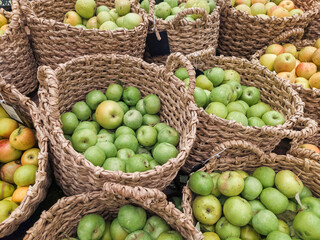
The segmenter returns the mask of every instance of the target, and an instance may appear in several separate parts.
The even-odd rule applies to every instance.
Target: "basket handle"
[[[280,35],[273,39],[271,43],[273,44],[278,43],[284,43],[290,39],[290,38],[294,38],[295,40],[296,41],[301,40],[304,34],[304,29],[302,28],[298,28],[294,29],[291,30],[287,31],[286,31],[280,34]]]
[[[314,120],[309,118],[302,117],[299,117],[294,125],[295,125],[298,123],[303,125],[305,127],[301,130],[294,130],[284,129],[283,137],[290,138],[288,139],[293,139],[300,138],[298,139],[305,138],[309,137],[313,135],[317,132],[318,123]]]
[[[175,25],[179,23],[186,15],[196,14],[200,14],[202,17],[200,18],[204,21],[207,21],[208,17],[208,13],[202,8],[194,7],[190,8],[188,8],[184,9],[176,15],[172,21],[173,24]]]
[[[195,73],[194,68],[191,63],[187,58],[186,56],[179,52],[175,52],[177,53],[170,54],[166,62],[166,74],[169,79],[171,73],[179,66],[184,66],[185,64],[189,77],[189,87],[187,91],[189,95],[193,95],[193,94],[195,87]]]

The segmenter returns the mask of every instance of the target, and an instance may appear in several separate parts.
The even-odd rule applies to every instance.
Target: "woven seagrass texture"
[[[29,218],[37,208],[40,202],[43,201],[47,193],[47,190],[51,182],[51,179],[49,173],[48,150],[48,140],[44,130],[42,127],[43,123],[40,117],[40,112],[31,100],[23,95],[15,88],[11,85],[0,79],[0,92],[7,104],[17,107],[20,111],[27,119],[31,119],[36,132],[36,136],[38,141],[38,147],[40,150],[39,157],[39,164],[36,176],[36,183],[29,188],[26,196],[18,208],[15,209],[7,219],[0,223],[0,238],[9,235],[17,229],[19,225]]]
[[[12,12],[6,12],[4,9],[0,8],[0,14],[4,15],[8,20],[8,27],[4,34],[0,38],[0,73],[6,82],[14,85],[21,93],[26,95],[32,92],[36,89],[38,84],[36,76],[37,67],[36,64],[25,29],[24,21],[22,20],[20,7],[17,0],[12,0]]]
[[[73,58],[89,54],[110,53],[129,54],[129,55],[142,58],[144,53],[148,24],[147,14],[133,3],[131,6],[132,11],[140,14],[144,21],[137,27],[131,30],[126,29],[109,31],[94,29],[87,29],[77,28],[63,23],[63,19],[66,12],[73,10],[76,0],[35,0],[31,2],[27,1],[21,0],[21,8],[27,19],[27,24],[31,31],[33,47],[38,65],[47,65],[56,68],[58,64],[63,63]],[[96,1],[98,6],[103,5],[114,8],[114,1],[100,0],[102,1]]]
[[[188,63],[185,57],[180,54],[174,54],[168,61],[167,68],[161,68],[156,65],[147,63],[140,59],[125,55],[99,55],[79,57],[61,65],[54,71],[46,67],[40,68],[38,76],[40,82],[39,95],[40,103],[50,134],[51,149],[54,156],[53,165],[57,182],[67,195],[75,194],[91,190],[101,190],[103,183],[109,181],[116,182],[127,185],[140,186],[163,189],[168,186],[184,163],[190,151],[194,141],[196,132],[197,118],[196,110],[191,108],[192,104],[190,95],[184,88],[184,84],[173,76],[173,62],[177,62],[176,57],[180,59],[180,62]],[[100,167],[96,167],[73,149],[70,142],[65,139],[61,127],[60,114],[71,110],[72,105],[81,100],[85,99],[87,93],[95,89],[105,92],[106,88],[112,83],[116,83],[120,80],[124,87],[131,86],[137,87],[141,92],[143,98],[148,94],[156,94],[160,99],[162,106],[160,113],[160,119],[175,129],[180,133],[179,154],[177,158],[171,159],[165,164],[147,172],[124,173],[120,171],[107,171]],[[190,62],[187,68],[194,80],[192,68]],[[190,89],[195,89],[193,84]]]
[[[296,157],[289,155],[277,155],[273,153],[267,154],[261,149],[249,142],[238,140],[240,141],[228,141],[216,146],[208,157],[222,151],[225,151],[212,159],[202,168],[198,171],[203,171],[210,173],[218,170],[223,172],[228,171],[242,170],[252,174],[256,168],[263,166],[270,167],[276,172],[283,170],[289,170],[295,173],[300,178],[304,185],[310,189],[315,197],[320,197],[320,191],[319,187],[320,181],[320,164],[309,160]],[[191,191],[188,185],[183,190],[183,197],[182,204],[183,212],[194,221],[191,205],[195,196]],[[242,154],[244,152],[248,155],[245,157],[229,157],[229,155],[237,156]],[[226,152],[232,153],[230,155]]]
[[[218,44],[220,17],[220,13],[225,1],[219,0],[216,3],[217,8],[210,14],[207,14],[205,10],[200,8],[191,8],[185,9],[177,14],[174,19],[170,21],[166,21],[162,19],[153,19],[153,10],[150,10],[149,20],[154,23],[151,32],[159,31],[157,32],[167,31],[168,39],[171,53],[179,52],[186,55],[203,49],[212,48],[216,49]],[[164,65],[168,55],[162,56],[152,57],[146,48],[145,60],[160,65]],[[187,21],[184,17],[192,14],[198,14],[203,17],[194,21]],[[186,1],[178,1],[180,3]]]
[[[218,117],[213,114],[207,114],[203,108],[197,108],[199,122],[197,130],[197,136],[193,147],[183,169],[188,172],[192,169],[192,167],[203,161],[217,144],[230,140],[244,140],[253,142],[266,152],[272,151],[279,143],[284,138],[303,138],[314,134],[316,130],[316,122],[310,119],[303,118],[303,103],[297,94],[286,81],[280,79],[273,73],[267,70],[259,64],[248,61],[249,60],[234,57],[214,56],[211,50],[206,50],[194,53],[187,56],[193,66],[202,71],[210,69],[214,67],[220,67],[225,70],[232,69],[238,72],[241,77],[241,84],[247,86],[253,86],[259,89],[261,94],[261,101],[270,105],[272,109],[278,111],[284,115],[286,121],[283,125],[275,126],[252,127],[248,126],[246,127],[239,123],[223,119]],[[297,123],[306,127],[300,131],[294,131],[293,128]]]
[[[173,229],[177,231],[187,240],[203,240],[202,234],[195,228],[190,220],[170,202],[167,201],[165,194],[156,189],[137,187],[131,187],[113,183],[106,183],[102,191],[96,191],[73,196],[67,197],[61,199],[47,211],[43,212],[40,218],[31,229],[28,230],[24,240],[39,240],[60,239],[76,235],[77,226],[81,218],[86,215],[94,213],[103,216],[106,221],[111,221],[116,217],[120,207],[127,204],[132,204],[144,208],[147,212],[147,216],[157,215],[165,220]]]
[[[318,13],[313,19],[305,30],[305,35],[303,37],[304,39],[311,40],[315,40],[319,38],[320,36],[320,2],[318,1],[317,3]]]
[[[293,0],[296,6],[306,12],[301,15],[297,15],[287,18],[282,18],[272,17],[265,19],[255,16],[248,15],[247,13],[239,11],[230,5],[230,1],[228,0],[228,4],[221,12],[220,22],[221,22],[220,26],[219,45],[217,50],[219,54],[230,56],[243,57],[248,58],[258,50],[267,45],[275,38],[284,32],[297,28],[306,28],[309,23],[313,20],[319,9],[315,7],[316,1],[314,0]]]

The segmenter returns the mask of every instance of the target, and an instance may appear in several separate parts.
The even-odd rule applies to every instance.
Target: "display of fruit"
[[[86,101],[80,101],[73,105],[72,112],[66,112],[61,115],[62,129],[66,138],[70,140],[74,149],[83,154],[86,159],[96,166],[102,167],[106,170],[115,171],[119,170],[128,173],[149,171],[156,166],[165,164],[169,159],[177,157],[178,153],[177,146],[180,140],[179,134],[176,130],[164,123],[160,123],[160,118],[157,114],[160,112],[161,104],[159,96],[150,94],[141,99],[141,92],[136,88],[131,86],[124,88],[118,84],[110,84],[105,93],[95,90],[88,93],[86,97]]]
[[[136,239],[145,240],[183,240],[182,236],[177,232],[171,229],[171,227],[161,218],[155,215],[148,217],[146,212],[143,208],[130,205],[124,205],[119,210],[117,217],[111,221],[105,221],[102,216],[95,214],[89,214],[82,217],[77,227],[77,238],[72,238],[70,239],[89,240],[89,239],[96,240],[132,240]]]
[[[255,87],[241,85],[241,77],[235,70],[224,70],[218,67],[214,67],[197,76],[196,81],[196,86],[193,94],[195,102],[199,108],[204,108],[208,114],[214,114],[218,117],[229,120],[233,120],[245,126],[252,126],[261,127],[267,125],[274,126],[283,124],[285,120],[284,116],[279,112],[272,110],[270,106],[260,100],[260,91]],[[189,81],[188,75],[185,68],[180,68],[175,73],[176,77],[185,82]],[[188,88],[187,83],[186,86]]]
[[[315,89],[320,89],[320,37],[316,42],[314,46],[306,46],[298,51],[296,47],[292,44],[288,43],[283,45],[277,44],[273,44],[267,47],[265,54],[260,57],[260,64],[267,67],[271,71],[275,71],[278,75],[278,76],[287,80],[291,83],[302,85],[303,88],[308,89],[317,88]]]
[[[232,4],[237,10],[245,12],[249,14],[249,15],[256,16],[263,18],[275,17],[282,18],[287,17],[291,17],[295,15],[300,15],[304,13],[305,12],[301,9],[297,8],[296,7],[293,1],[289,0],[271,0],[273,1],[267,0],[232,0],[231,2]]]
[[[228,240],[232,239],[253,240],[265,239],[270,240],[288,240],[292,239],[313,240],[320,239],[320,200],[312,196],[311,192],[292,171],[284,170],[275,173],[273,169],[265,166],[257,168],[251,175],[243,171],[232,171],[207,173],[202,171],[194,172],[189,179],[189,188],[195,195],[192,205],[193,215],[197,222],[197,225],[203,233],[205,240]]]
[[[8,26],[8,20],[4,15],[0,14],[0,36],[3,35]]]
[[[143,22],[141,15],[131,12],[131,4],[129,0],[115,0],[115,8],[113,9],[108,8],[107,6],[101,5],[96,8],[97,4],[94,0],[77,0],[75,6],[75,11],[70,11],[65,14],[63,22],[79,28],[88,29],[110,30],[127,29],[133,29]]]
[[[13,211],[23,200],[27,194],[30,185],[35,183],[37,168],[38,170],[38,155],[40,151],[39,149],[34,147],[36,144],[36,137],[31,129],[21,125],[17,122],[9,117],[0,105],[0,174],[0,222],[1,222],[8,218]]]
[[[207,14],[211,14],[214,9],[216,9],[216,4],[214,0],[188,0],[187,2],[183,2],[178,5],[178,1],[176,0],[165,0],[162,2],[158,3],[155,7],[155,12],[154,14],[155,18],[160,18],[166,21],[168,21],[172,20],[175,16],[176,15],[183,10],[189,8],[196,7],[204,9],[207,13]],[[202,17],[202,15],[198,14],[191,14],[193,15],[188,15],[184,18],[190,21],[194,21],[197,19]],[[141,7],[148,13],[149,13],[149,0],[143,0],[141,3]]]

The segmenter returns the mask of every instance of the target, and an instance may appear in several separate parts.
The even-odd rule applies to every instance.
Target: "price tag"
[[[11,11],[11,0],[0,0],[0,8],[3,8],[7,11]]]
[[[171,54],[170,53],[170,48],[168,40],[167,32],[165,31],[161,32],[159,32],[161,38],[160,42],[157,38],[155,33],[148,34],[147,36],[146,43],[147,49],[149,50],[151,57],[162,56]]]

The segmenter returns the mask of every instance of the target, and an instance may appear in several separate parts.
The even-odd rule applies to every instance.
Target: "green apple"
[[[206,107],[205,111],[209,114],[214,114],[218,117],[225,119],[226,118],[228,114],[228,110],[226,106],[222,103],[218,102],[212,102]]]
[[[95,127],[96,131],[97,135],[98,133],[99,132],[101,127],[100,126],[96,121],[92,121],[91,124]]]
[[[79,152],[85,152],[89,147],[94,146],[97,142],[98,138],[96,134],[96,133],[89,129],[81,129],[79,130],[74,132],[71,139],[72,145],[75,150]]]
[[[160,122],[160,117],[158,115],[154,115],[146,114],[143,116],[142,123],[144,125],[154,126]]]
[[[118,218],[117,218],[113,220],[110,227],[110,233],[112,240],[125,240],[126,237],[129,233],[123,229],[119,223]]]
[[[185,89],[188,90],[189,88],[190,83],[190,79],[188,78],[184,79],[183,81],[185,84]]]
[[[303,188],[303,184],[299,177],[291,171],[289,170],[282,170],[277,173],[275,179],[275,184],[278,189],[286,196],[289,198],[294,198],[297,193],[299,193],[300,194]]]
[[[126,162],[126,172],[129,173],[139,172],[143,172],[147,171],[151,169],[150,164],[150,163],[147,158],[147,157],[141,154],[136,154],[128,159]]]
[[[244,108],[247,113],[248,108],[249,110],[249,106],[245,101],[241,100],[238,100],[235,102],[242,104],[242,105]]]
[[[252,217],[256,215],[260,210],[262,210],[266,209],[265,207],[260,201],[256,200],[251,200],[253,201],[249,201],[249,203],[251,207],[252,213]]]
[[[131,157],[135,155],[135,153],[132,149],[125,148],[118,150],[117,157],[118,158],[119,158],[125,161],[125,162]]]
[[[152,238],[153,239],[157,239],[161,233],[165,232],[170,230],[170,226],[161,218],[157,216],[152,216],[148,219],[147,219],[146,223],[143,229],[145,232],[149,233]]]
[[[178,156],[179,152],[176,148],[176,147],[169,143],[168,143],[162,142],[164,143],[160,143],[154,148],[153,153],[154,160],[158,162],[158,163],[162,165],[166,163],[169,159],[174,158],[175,158]]]
[[[71,112],[67,112],[62,114],[61,114],[60,118],[62,123],[62,129],[64,134],[72,134],[74,130],[75,130],[79,123],[77,116],[73,113]]]
[[[288,235],[290,234],[289,229],[289,225],[288,227],[287,223],[280,219],[278,219],[279,222],[278,231],[282,232]]]
[[[227,83],[220,86],[224,86],[230,88],[232,95],[231,93],[231,97],[230,102],[233,102],[237,100],[237,95],[238,97],[237,92],[235,86],[232,85]]]
[[[250,106],[257,104],[260,100],[260,90],[255,87],[248,87],[244,89],[240,99],[244,101]]]
[[[123,99],[125,103],[129,106],[135,106],[140,99],[141,98],[141,94],[139,90],[137,88],[130,86],[125,89],[123,93]]]
[[[228,221],[225,217],[222,217],[217,223],[215,227],[216,228],[216,232],[222,240],[225,240],[230,237],[240,237],[240,227],[234,225],[229,222]]]
[[[104,162],[102,166],[105,170],[114,171],[119,171],[126,172],[126,162],[123,160],[119,158],[115,157],[110,157],[112,158],[107,158]]]
[[[153,169],[157,166],[161,166],[154,160],[152,160],[150,161],[149,159],[150,168]]]
[[[95,17],[93,17],[89,19],[88,20],[86,26],[87,29],[99,29],[100,27],[100,25],[98,21],[98,19],[95,15]],[[107,12],[106,14],[108,14]]]
[[[97,90],[92,90],[94,91],[89,92],[86,97],[86,102],[89,107],[93,110],[95,110],[99,104],[107,99],[106,97],[101,91]]]
[[[297,211],[297,206],[295,202],[291,201],[289,201],[288,206],[286,210],[293,211],[293,212]]]
[[[124,114],[124,116],[123,121],[126,126],[134,130],[138,129],[142,124],[142,116],[140,112],[136,110],[129,110],[128,112]]]
[[[161,233],[157,239],[158,240],[183,240],[182,236],[177,232],[175,231],[171,230],[166,232]]]
[[[264,235],[268,235],[270,232],[275,231],[278,229],[278,224],[279,226],[278,220],[275,214],[272,212],[268,210],[260,210],[254,217],[253,215],[252,224],[254,229],[260,234]]]
[[[249,118],[248,119],[248,125],[251,126],[261,127],[265,126],[265,124],[261,118],[255,117],[251,117]]]
[[[201,171],[197,172],[196,172],[191,175],[189,181],[189,186],[191,190],[195,193],[199,195],[205,196],[210,194],[213,188],[213,182],[211,177],[208,173]]]
[[[177,146],[179,142],[180,138],[180,136],[178,132],[174,129],[168,126],[160,130],[157,136],[157,142],[159,143],[166,142],[171,144],[175,146]]]
[[[207,104],[208,98],[207,100],[207,95],[204,90],[198,87],[195,87],[195,89],[193,95],[196,105],[200,108],[205,106]]]
[[[267,125],[274,126],[278,125],[282,125],[285,121],[285,119],[283,115],[279,112],[275,111],[270,111],[263,114],[262,119],[266,124]]]
[[[115,138],[114,134],[108,133],[109,132],[105,133],[105,131],[100,131],[98,135],[97,136],[97,142],[109,142],[113,143],[114,142],[114,138]],[[101,129],[104,130],[106,129]]]
[[[260,194],[262,191],[263,187],[261,183],[257,178],[250,176],[248,176],[244,181],[244,188],[241,194],[245,199],[249,200],[253,200],[257,198]]]
[[[224,72],[225,74],[223,82],[224,83],[231,81],[234,81],[240,83],[241,79],[241,78],[238,72],[237,72],[233,70],[225,70]]]
[[[142,114],[140,115],[144,115],[146,114],[146,110],[144,105],[144,101],[145,100],[141,99],[137,102],[136,106],[136,110],[137,110]]]
[[[210,175],[212,179],[213,185],[211,193],[212,194],[217,197],[219,197],[221,194],[220,190],[219,192],[218,184],[218,180],[221,174],[216,172],[212,172],[214,173],[210,173]]]
[[[75,9],[78,14],[82,17],[88,19],[94,16],[96,6],[96,2],[93,0],[77,0],[75,4]]]
[[[225,104],[223,105],[227,105],[231,100],[232,96],[232,91],[230,87],[226,87],[229,85],[221,85],[221,86],[214,88],[211,92],[209,97],[209,101],[212,102],[219,102]]]
[[[238,196],[234,196],[236,197],[232,197],[228,198],[223,207],[223,211],[224,215],[230,223],[236,226],[240,226],[241,227],[247,225],[250,221],[252,217],[252,213],[250,204],[244,199]]]
[[[186,68],[183,67],[179,68],[179,69],[175,71],[174,75],[181,80],[186,80],[184,79],[189,78],[188,72]]]
[[[314,214],[313,212],[309,211],[302,211],[297,214],[293,222],[293,226],[295,233],[299,238],[309,240],[313,240],[320,239],[320,227],[319,229],[320,223],[320,217]]]
[[[153,146],[157,141],[157,132],[153,127],[149,126],[141,126],[137,131],[137,139],[139,143],[143,146],[149,147],[147,146]]]
[[[118,138],[120,135],[125,134],[130,134],[134,136],[136,136],[136,134],[132,128],[125,126],[121,126],[119,127],[118,127],[115,133],[115,138]]]
[[[171,13],[171,8],[169,4],[165,2],[160,2],[162,3],[157,4],[155,8],[155,16],[159,18],[166,19]]]
[[[237,122],[237,123],[241,123],[244,126],[248,126],[248,120],[247,118],[243,113],[239,112],[229,112],[229,113],[226,119],[229,120],[233,120]]]
[[[241,175],[233,171],[226,171],[221,174],[218,180],[218,187],[220,192],[224,195],[230,197],[239,195],[242,191],[244,187],[244,181]]]
[[[206,195],[208,196],[197,196],[194,200],[192,206],[193,214],[196,219],[201,223],[208,225],[212,225],[216,223],[220,218],[222,213],[222,209],[221,205],[219,201],[215,196],[211,195]]]
[[[257,117],[261,118],[263,115],[265,113],[272,110],[271,109],[270,106],[262,102],[260,102],[256,104],[251,106],[247,111],[247,117],[249,118],[253,117]]]
[[[138,240],[136,239],[143,240],[153,240],[153,238],[149,235],[150,234],[142,230],[138,230],[136,231],[135,231],[131,233],[127,236],[125,240]]]
[[[89,214],[85,216],[80,220],[80,221],[77,228],[77,234],[80,240],[84,240],[88,239],[97,240],[101,239],[102,236],[105,230],[105,222],[103,218],[99,215],[95,214]]]
[[[176,0],[164,0],[164,2],[166,2],[171,6],[169,7],[173,8],[178,6],[178,1]]]
[[[36,177],[36,173],[38,169],[38,167],[34,165],[24,165],[20,167],[14,172],[14,182],[17,186],[21,187],[31,185],[35,183]],[[3,187],[6,185],[2,184],[2,188]]]
[[[200,223],[200,230],[202,233],[209,232],[214,232],[215,230],[215,229],[214,225],[207,225]]]
[[[79,120],[84,121],[90,118],[91,114],[92,113],[90,108],[84,101],[80,101],[73,105],[72,110],[72,112],[76,115]]]
[[[203,88],[201,89],[212,91],[213,89],[213,85],[211,81],[204,75],[199,75],[196,79],[196,87]]]
[[[110,10],[107,6],[103,5],[99,5],[101,6],[98,6],[96,11],[96,15],[100,14],[99,13],[104,11],[109,12]]]
[[[15,187],[13,185],[3,181],[0,181],[0,200],[2,200],[8,197],[12,196],[13,192],[15,191]]]
[[[221,84],[224,79],[224,71],[223,69],[218,67],[214,67],[204,72],[206,77],[211,81],[214,86],[215,87],[216,87]]]
[[[119,209],[118,216],[118,220],[120,225],[123,229],[129,233],[131,233],[135,231],[143,229],[144,226],[146,222],[146,218],[147,218],[146,212],[143,208],[130,205],[124,205]]]
[[[123,26],[121,27],[126,28],[130,30],[133,29],[141,24],[143,21],[143,20],[140,14],[130,12],[124,16],[123,22]]]
[[[130,12],[130,1],[128,0],[115,0],[115,8],[117,13],[121,16],[125,15]]]
[[[118,149],[128,148],[134,151],[135,153],[137,150],[139,145],[138,141],[135,136],[134,136],[131,134],[123,134],[116,138],[115,143],[114,143],[117,149],[120,150]]]
[[[96,110],[96,119],[97,121],[103,128],[108,129],[114,129],[121,125],[123,118],[124,114],[123,110],[120,105],[116,102],[111,100],[106,100],[99,104]]]
[[[102,166],[106,158],[105,152],[100,148],[97,146],[92,146],[87,149],[86,150],[84,153],[85,158],[89,161],[95,166]]]
[[[0,202],[0,223],[9,217],[12,212],[18,207],[18,205],[12,201],[7,200],[3,200],[1,201]]]
[[[161,104],[160,100],[158,96],[153,94],[149,94],[151,95],[147,95],[143,100],[144,107],[147,114],[156,114],[160,111],[161,105]]]
[[[97,133],[96,128],[92,122],[86,121],[82,121],[84,122],[80,122],[80,123],[76,128],[74,131],[75,132],[82,129],[89,129],[93,131],[95,133]]]
[[[244,180],[249,176],[249,174],[242,170],[237,170],[234,172],[236,172],[241,175]]]
[[[165,127],[169,127],[167,124],[163,123],[157,123],[154,127],[159,134],[160,130],[161,130]]]
[[[237,102],[230,102],[227,106],[227,108],[229,113],[234,112],[239,112],[245,115],[246,113],[246,111],[241,103]]]
[[[283,212],[287,209],[288,205],[288,198],[278,190],[275,188],[267,187],[269,188],[266,188],[262,191],[260,196],[260,200],[264,205],[269,210],[276,214],[279,214]]]
[[[240,83],[239,83],[235,81],[229,81],[225,84],[232,86],[235,90],[237,94],[237,98],[238,100],[241,96],[243,92],[243,90]]]
[[[320,200],[313,197],[306,197],[301,200],[302,208],[303,211],[310,211],[314,213],[314,214],[320,218]]]
[[[147,148],[147,147],[142,147],[144,146],[139,145],[137,152],[137,154],[145,154],[151,157],[152,158],[151,156],[151,152],[148,150],[149,149],[149,146],[148,149]],[[154,159],[150,159],[152,160]]]
[[[105,93],[105,97],[106,96],[108,100],[112,100],[117,102],[120,101],[121,98],[123,93],[123,87],[121,85],[117,84],[110,84]]]
[[[302,199],[306,197],[312,197],[312,193],[307,187],[303,186],[302,190],[299,195],[300,199]]]
[[[129,112],[129,107],[127,106],[128,105],[121,101],[116,102],[119,104],[122,109],[124,113],[125,114],[128,110]]]
[[[279,231],[274,231],[270,233],[269,233],[266,239],[267,240],[291,240],[291,237],[289,235]]]
[[[242,227],[240,231],[240,238],[243,240],[259,240],[261,239],[259,234],[249,225],[245,225],[247,226]]]
[[[276,175],[273,169],[268,167],[264,167],[264,166],[256,169],[253,174],[253,177],[257,178],[261,183],[264,188],[270,187],[274,186],[275,175]]]
[[[105,224],[105,230],[101,239],[102,240],[112,240],[110,228],[111,228],[111,223],[108,221],[106,221]]]

